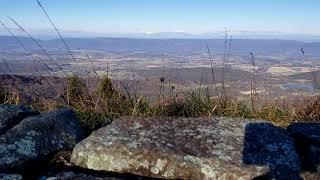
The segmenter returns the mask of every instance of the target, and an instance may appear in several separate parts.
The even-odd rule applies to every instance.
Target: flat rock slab
[[[11,128],[16,125],[20,122],[25,118],[29,116],[36,115],[40,113],[38,112],[36,112],[30,109],[23,106],[9,105],[2,104],[1,106],[0,104],[0,135]]]
[[[32,168],[38,164],[34,162],[45,160],[51,155],[63,150],[72,150],[76,143],[84,138],[84,131],[80,125],[79,121],[76,117],[72,110],[66,109],[62,109],[54,112],[44,113],[40,115],[28,117],[2,135],[0,137],[0,171],[5,172],[8,170],[21,170],[32,162]]]
[[[139,176],[173,179],[222,179],[229,180],[242,178],[243,179],[252,179],[256,177],[273,177],[280,176],[283,171],[288,178],[287,172],[291,172],[293,178],[297,175],[300,169],[299,159],[294,149],[294,144],[291,138],[287,136],[283,130],[260,121],[256,122],[242,119],[222,118],[199,118],[195,119],[185,118],[174,118],[158,117],[156,118],[123,118],[115,120],[111,125],[100,129],[94,132],[86,139],[77,144],[73,151],[71,158],[71,162],[77,166],[93,170],[135,174]],[[257,132],[251,129],[253,123],[257,127],[263,126]],[[282,170],[275,170],[280,167]],[[253,142],[253,138],[258,139]],[[265,131],[263,134],[259,131]],[[252,146],[256,148],[249,148]]]

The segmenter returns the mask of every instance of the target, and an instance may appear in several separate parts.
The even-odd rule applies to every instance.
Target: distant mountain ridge
[[[223,52],[224,46],[224,39],[145,39],[123,38],[64,38],[72,50],[77,50],[75,49],[98,50],[107,51],[130,52],[162,53],[160,52],[164,51],[167,53],[192,52],[206,52],[206,46],[207,44],[214,53],[219,53]],[[299,54],[302,47],[307,55],[316,56],[320,56],[320,42],[315,42],[311,43],[293,40],[267,39],[233,39],[231,51],[235,53],[243,53],[247,54],[248,52],[252,51],[261,55],[280,54],[289,54],[287,53]],[[11,50],[19,47],[14,38],[7,36],[0,36],[0,50]],[[51,40],[39,40],[37,41],[46,48],[65,48],[59,39],[53,39]],[[24,37],[18,37],[29,49],[37,48],[30,38]]]

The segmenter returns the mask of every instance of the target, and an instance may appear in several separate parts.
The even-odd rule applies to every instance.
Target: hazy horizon
[[[130,39],[157,39],[161,40],[172,39],[202,39],[206,40],[223,39],[225,35],[220,33],[215,33],[193,34],[186,33],[164,32],[156,33],[152,34],[136,33],[96,33],[88,32],[60,30],[65,38],[98,38],[96,39],[103,38]],[[234,40],[238,39],[241,40],[286,40],[290,41],[313,42],[320,42],[320,36],[317,36],[305,34],[281,34],[283,33],[275,34],[276,33],[270,34],[260,34],[254,33],[252,34],[246,33],[242,34],[232,34]],[[35,38],[43,40],[49,40],[60,39],[55,32],[39,31],[31,31],[31,32]],[[5,37],[12,37],[6,32],[0,30],[0,36]],[[28,37],[22,32],[16,32],[15,34],[20,37]]]
[[[59,0],[41,0],[41,2],[57,26],[66,37],[112,37],[135,38],[224,38],[225,27],[236,38],[261,39],[284,39],[308,41],[320,41],[320,26],[316,23],[319,16],[316,7],[320,7],[320,2],[314,2],[310,3],[297,0],[283,0],[279,2],[261,1],[257,2],[252,0],[237,1],[233,0],[225,2],[204,0],[195,2],[189,1],[176,0],[148,1],[144,0],[138,1],[120,0],[98,1],[94,0],[90,1],[74,0],[65,1]],[[17,29],[7,16],[11,17],[17,21],[26,29],[35,36],[49,39],[55,36],[55,34],[46,18],[37,4],[36,0],[2,0],[0,8],[0,20],[7,24],[12,29]],[[0,35],[7,35],[7,31],[0,27]],[[19,34],[19,30],[15,33]]]

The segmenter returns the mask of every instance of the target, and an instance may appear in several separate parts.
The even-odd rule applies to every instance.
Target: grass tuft
[[[212,99],[207,96],[203,96],[198,93],[189,93],[185,94],[182,98],[175,98],[171,99],[162,105],[158,106],[158,113],[155,115],[170,116],[198,117],[204,116],[208,117],[217,116],[240,117],[246,118],[251,116],[250,109],[243,103],[237,100],[233,100],[230,98],[224,97],[223,99],[221,98]]]
[[[122,89],[115,87],[112,80],[106,76],[99,78],[99,83],[90,88],[85,84],[85,80],[77,76],[72,76],[68,78],[66,89],[63,94],[65,102],[57,100],[59,99],[50,99],[40,98],[32,104],[28,105],[39,111],[44,111],[56,109],[63,107],[69,107],[74,110],[82,122],[83,126],[87,128],[89,132],[113,121],[113,119],[123,116],[172,116],[195,117],[232,117],[264,119],[280,126],[286,126],[293,122],[312,122],[320,120],[320,96],[312,97],[303,99],[296,102],[287,103],[274,101],[268,103],[255,101],[255,109],[250,108],[252,101],[248,99],[241,101],[234,97],[225,95],[216,97],[211,97],[208,93],[199,91],[179,93],[177,96],[167,96],[152,105],[144,96],[137,97],[132,97],[128,89],[124,84]],[[19,104],[19,95],[13,92],[7,93],[6,89],[0,87],[0,102]]]
[[[293,120],[292,114],[290,109],[287,109],[282,107],[278,104],[276,102],[272,102],[265,105],[261,108],[257,110],[256,111],[253,116],[253,117],[267,120],[273,123],[274,124],[281,126],[286,126],[290,124]]]

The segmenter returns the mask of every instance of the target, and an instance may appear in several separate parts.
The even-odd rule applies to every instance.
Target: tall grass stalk
[[[222,71],[222,88],[221,97],[225,96],[226,91],[225,90],[225,70],[227,54],[228,38],[229,34],[227,33],[229,33],[227,29],[225,27],[225,31],[224,46],[223,58]]]
[[[252,68],[252,74],[250,86],[250,95],[252,111],[255,112],[256,108],[255,110],[255,101],[258,96],[257,90],[256,87],[256,65],[254,55],[251,51],[250,53],[250,57]]]
[[[137,82],[134,71],[132,74],[133,86],[133,93],[135,102],[139,101],[138,100],[137,95]]]
[[[317,80],[317,76],[315,71],[313,71],[310,67],[310,71],[312,78],[312,82],[314,93],[316,93],[319,87],[319,84]],[[305,50],[302,48],[301,47],[301,52],[303,57],[303,61],[305,61],[306,63],[307,59],[307,58],[305,54]]]
[[[58,29],[55,25],[50,17],[43,6],[42,5],[39,0],[37,0],[38,5],[42,10],[44,14],[49,21],[52,26],[57,33],[60,39],[63,43],[67,50],[68,50],[69,54],[71,57],[77,68],[79,68],[78,64],[75,57],[72,52],[65,40]]]
[[[212,82],[213,82],[212,87],[214,90],[216,94],[217,97],[219,95],[217,87],[217,83],[215,77],[214,68],[213,59],[211,53],[211,51],[207,43],[206,48],[207,46],[207,51],[210,63],[211,72]]]
[[[122,82],[120,82],[120,84],[123,88],[124,89],[126,94],[128,97],[130,101],[131,106],[134,107],[134,103],[135,104],[132,100],[132,99],[128,86],[127,86]]]
[[[5,67],[6,71],[7,69],[7,73],[13,80],[14,78],[14,74],[10,66],[9,65],[9,64],[5,58],[1,57],[0,58],[0,59],[3,63]],[[26,92],[27,90],[25,88],[21,88],[17,86],[16,89],[22,92]]]
[[[92,69],[97,78],[98,78],[98,79],[100,83],[101,78],[100,80],[100,77],[97,72],[94,65],[92,60],[88,54],[87,53],[87,57],[92,67]]]
[[[8,32],[17,42],[22,49],[23,49],[26,56],[28,57],[30,56],[35,63],[39,62],[43,64],[49,71],[55,75],[54,71],[40,58],[34,58],[31,52],[27,49],[16,35],[0,20],[0,23]],[[49,86],[55,90],[57,94],[60,94],[58,90],[53,84],[51,79],[50,78],[43,75],[39,69],[38,72],[39,76],[43,78],[47,83]]]
[[[0,23],[7,31],[16,41],[19,45],[24,51],[24,52],[27,57],[30,56],[33,60],[37,62],[38,61],[42,63],[49,71],[50,72],[53,74],[54,74],[54,72],[41,58],[37,58],[37,59],[33,57],[32,53],[26,48],[22,42],[8,27],[0,20]]]
[[[202,72],[201,77],[199,84],[199,92],[197,93],[201,94],[202,86],[204,76],[204,72]]]
[[[54,59],[45,49],[33,36],[20,25],[17,21],[10,17],[8,17],[11,21],[31,39],[40,49],[46,57],[48,57],[51,62],[57,67],[58,67],[61,72],[63,73],[64,77],[67,77],[67,75],[64,71],[61,65],[58,64]]]
[[[163,101],[164,85],[165,81],[164,70],[164,62],[165,56],[164,58],[165,54],[164,56],[164,50],[162,53],[162,62],[161,69],[160,84],[159,101],[161,102]]]

